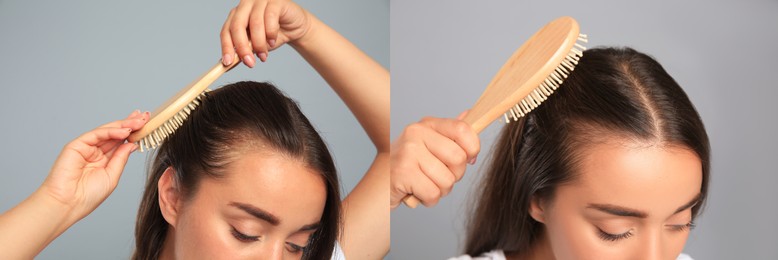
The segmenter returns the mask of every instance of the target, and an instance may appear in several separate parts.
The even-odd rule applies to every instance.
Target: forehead
[[[700,160],[696,154],[690,150],[679,146],[632,142],[605,142],[590,145],[582,150],[576,169],[576,180],[558,190],[558,195],[566,194],[575,197],[580,203],[614,204],[643,210],[650,213],[661,214],[671,213],[678,207],[693,199],[700,191],[702,180],[702,166]]]
[[[232,202],[240,202],[257,206],[281,218],[282,222],[288,219],[298,219],[300,223],[308,224],[316,222],[320,218],[325,205],[327,193],[324,180],[320,173],[310,168],[298,159],[292,158],[279,153],[264,152],[251,152],[239,155],[225,167],[223,177],[217,179],[209,178],[203,179],[198,193],[212,197],[213,202],[226,205]]]

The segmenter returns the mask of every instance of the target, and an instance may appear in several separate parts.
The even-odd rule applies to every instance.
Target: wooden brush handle
[[[132,133],[128,138],[128,142],[137,142],[148,135],[161,126],[185,107],[204,91],[217,79],[222,75],[236,66],[240,61],[235,53],[233,64],[226,66],[221,61],[181,90],[174,96],[161,105],[152,113],[149,121],[140,129]]]
[[[569,54],[573,48],[579,36],[579,27],[576,21],[570,17],[561,17],[545,25],[520,47],[505,63],[491,81],[475,104],[469,111],[463,120],[470,125],[474,132],[479,133],[508,110],[526,97],[551,75]],[[411,194],[402,199],[408,207],[413,208],[418,206],[420,200]]]

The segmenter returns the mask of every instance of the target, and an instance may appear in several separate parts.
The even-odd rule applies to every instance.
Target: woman
[[[358,185],[341,203],[333,163],[324,143],[293,102],[267,83],[241,82],[213,91],[185,124],[160,148],[151,168],[137,223],[135,259],[163,258],[294,259],[325,259],[331,256],[360,259],[377,258],[387,253],[389,245],[388,214],[385,204],[388,164],[389,80],[387,71],[318,19],[291,1],[242,1],[230,13],[221,35],[224,56],[232,56],[236,51],[248,67],[255,66],[254,55],[266,62],[268,52],[288,43],[316,69],[351,109],[378,150],[375,160]],[[32,258],[61,233],[94,210],[114,190],[129,155],[138,146],[124,142],[129,133],[142,127],[149,118],[149,114],[136,111],[126,119],[107,124],[85,134],[66,145],[41,187],[27,199],[0,217],[0,250],[10,259]],[[335,240],[342,246],[343,254],[331,253],[338,250]]]
[[[700,117],[684,92],[653,58],[628,48],[603,48],[586,50],[581,61],[556,93],[526,117],[504,127],[484,177],[469,220],[464,256],[456,259],[583,259],[671,259],[688,257],[681,253],[693,223],[706,199],[710,164],[708,139]],[[430,207],[447,193],[464,172],[465,163],[478,152],[477,137],[462,121],[429,118],[410,126],[392,146],[392,204],[398,206],[402,197],[412,193]],[[414,157],[394,151],[413,151]],[[425,149],[411,148],[423,141]]]

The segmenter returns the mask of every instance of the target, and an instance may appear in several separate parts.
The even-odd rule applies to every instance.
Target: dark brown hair
[[[169,225],[162,216],[158,201],[158,180],[168,167],[173,167],[176,181],[180,187],[184,199],[191,197],[197,190],[199,181],[204,177],[217,178],[223,176],[223,169],[231,157],[248,149],[259,149],[251,143],[261,143],[273,150],[299,159],[309,167],[320,173],[327,187],[327,198],[319,229],[311,236],[302,259],[330,259],[339,230],[340,200],[338,179],[332,158],[324,142],[293,100],[287,97],[271,84],[255,82],[237,82],[209,92],[199,105],[176,131],[159,147],[151,165],[145,189],[139,209],[135,233],[136,248],[132,259],[156,259],[160,256]]]
[[[557,91],[549,99],[523,119],[505,126],[496,142],[490,163],[481,184],[468,225],[465,254],[478,255],[497,248],[509,252],[527,252],[543,230],[542,224],[534,220],[529,213],[531,199],[551,200],[556,187],[573,180],[580,149],[592,141],[617,136],[657,142],[667,145],[675,145],[689,149],[697,154],[702,164],[702,181],[700,202],[692,208],[692,214],[695,218],[699,213],[707,194],[710,167],[708,138],[700,117],[684,91],[656,60],[630,48],[598,48],[585,51],[578,65]]]

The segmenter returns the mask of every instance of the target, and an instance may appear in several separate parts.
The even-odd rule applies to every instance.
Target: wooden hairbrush
[[[502,115],[506,123],[517,120],[536,108],[554,92],[577,64],[585,49],[579,42],[588,42],[586,35],[580,33],[578,24],[572,17],[561,17],[547,24],[538,31],[517,50],[505,63],[491,81],[475,104],[463,119],[478,134],[491,123]],[[420,202],[414,195],[408,195],[403,200],[406,205],[411,208],[417,207]]]
[[[140,129],[130,134],[127,141],[139,144],[140,152],[157,148],[162,142],[180,126],[188,116],[199,104],[201,99],[205,94],[212,83],[222,75],[237,65],[240,61],[235,54],[233,63],[228,66],[223,65],[221,61],[184,88],[179,91],[176,95],[169,99],[159,107],[152,113],[149,121]]]

